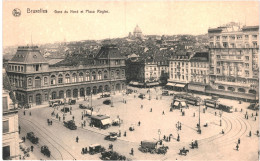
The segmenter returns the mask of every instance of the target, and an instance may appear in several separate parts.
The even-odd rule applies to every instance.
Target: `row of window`
[[[95,73],[97,72],[93,71],[90,76],[90,72],[86,72],[85,79],[84,81],[84,76],[82,72],[78,74],[80,75],[78,77],[76,73],[74,73],[73,72],[72,77],[70,77],[70,74],[66,74],[65,77],[65,82],[62,74],[60,74],[58,76],[58,78],[57,80],[55,75],[51,75],[50,80],[50,84],[53,85],[57,84],[56,80],[57,81],[58,80],[58,84],[67,83],[72,83],[95,80],[102,80],[102,76],[103,76],[103,79],[108,79],[108,71],[105,70],[102,75],[102,73],[100,70],[97,74]],[[111,71],[111,77],[116,78],[120,78],[120,71],[118,70],[116,70],[114,76],[114,71]],[[41,81],[40,77],[36,77],[35,80],[35,84],[36,86],[40,86],[41,85]],[[44,81],[44,85],[48,85],[48,77],[44,77],[43,79]],[[32,86],[32,78],[28,78],[28,85],[31,86]],[[124,70],[122,70],[121,73],[122,77],[126,76],[125,75]]]
[[[9,65],[9,71],[15,71],[20,72],[24,72],[24,66],[16,65]]]
[[[245,48],[243,47],[247,48],[251,48],[250,47],[249,43],[248,42],[243,44],[239,43],[238,44],[234,43],[223,42],[222,45],[218,42],[216,42],[215,47],[221,48],[219,47],[228,48]],[[258,47],[258,43],[256,41],[252,41],[252,45],[251,47],[256,48]],[[212,42],[210,42],[210,47],[214,48],[212,47],[214,47],[214,43]]]
[[[250,35],[231,35],[229,36],[222,36],[222,40],[227,40],[229,38],[231,40],[236,40],[234,39],[241,40],[242,40],[244,36],[245,41],[246,40],[248,40]],[[252,35],[252,39],[255,40],[257,40],[257,35]],[[215,38],[217,41],[220,40],[221,37],[219,36],[215,36]],[[213,40],[214,38],[214,36],[210,36],[210,40]]]

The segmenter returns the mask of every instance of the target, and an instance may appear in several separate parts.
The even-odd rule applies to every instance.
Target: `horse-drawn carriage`
[[[187,148],[186,150],[184,146],[183,149],[180,149],[179,155],[185,155],[186,156],[189,151]]]
[[[49,149],[46,145],[45,145],[41,147],[41,153],[42,153],[48,157],[50,157],[51,153]]]
[[[158,147],[157,144],[158,146],[158,141],[141,141],[141,146],[140,144],[139,150],[144,153],[150,152],[152,154],[163,154],[167,153],[168,148],[169,150],[168,146],[162,146]]]
[[[192,149],[197,148],[198,148],[198,141],[196,139],[194,143],[192,141],[191,146]]]
[[[118,153],[114,151],[105,151],[101,153],[101,159],[104,160],[126,160],[126,157],[122,155],[121,155]]]
[[[105,140],[113,141],[117,140],[117,137],[119,135],[115,132],[110,132],[109,135],[108,134],[105,138]]]
[[[37,144],[39,140],[39,138],[35,136],[33,132],[29,132],[28,134],[27,132],[26,138],[32,142],[33,144]]]

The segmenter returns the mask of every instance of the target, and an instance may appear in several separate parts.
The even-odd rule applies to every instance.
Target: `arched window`
[[[32,78],[29,78],[28,81],[28,85],[31,86],[32,86]]]
[[[87,87],[86,91],[87,95],[90,95],[91,93],[91,88],[89,87]]]
[[[232,92],[236,90],[232,87],[231,87],[226,88],[230,91],[232,91]]]
[[[66,97],[71,97],[71,90],[67,90],[66,93]]]
[[[104,74],[104,79],[108,79],[108,73],[105,69]]]
[[[119,78],[120,76],[120,71],[118,70],[116,70],[116,78]]]
[[[82,82],[83,80],[83,73],[81,73],[83,72],[79,73],[79,82]]]
[[[251,90],[253,89],[249,90],[249,93],[254,94],[256,94],[256,90]]]
[[[70,76],[71,75],[67,74],[65,76],[65,83],[70,83]]]
[[[64,91],[62,90],[60,91],[59,92],[59,98],[64,98]]]
[[[94,70],[92,73],[92,80],[96,80],[96,72]]]
[[[58,83],[61,84],[63,83],[63,76],[64,75],[60,74],[58,76]]]
[[[102,93],[103,91],[103,86],[101,84],[98,89],[98,93]]]
[[[73,98],[79,97],[78,96],[78,89],[74,89],[73,92]]]
[[[100,70],[98,73],[98,80],[101,80],[102,78],[102,72]]]
[[[218,86],[218,89],[225,90],[225,87],[223,86]]]
[[[109,86],[107,85],[105,85],[104,90],[105,92],[109,92]]]
[[[52,97],[52,99],[56,99],[56,92],[55,91],[51,93],[53,94],[51,95]]]
[[[81,88],[80,91],[80,97],[84,97],[85,96],[85,92],[84,88]]]
[[[245,93],[245,89],[243,88],[238,88],[238,92]]]
[[[44,85],[47,85],[48,83],[48,78],[46,77],[44,77]]]
[[[55,85],[56,83],[56,77],[57,76],[53,75],[51,77],[51,85]]]
[[[76,73],[73,73],[72,78],[72,83],[78,82],[77,81],[77,77]]]
[[[97,87],[95,85],[93,88],[93,92],[92,92],[94,95],[97,94]]]
[[[120,91],[120,84],[116,84],[116,91]]]
[[[88,72],[86,72],[86,81],[90,81],[90,73]]]

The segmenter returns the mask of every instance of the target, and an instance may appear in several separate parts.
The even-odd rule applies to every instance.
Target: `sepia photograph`
[[[158,160],[181,161],[185,160],[208,161],[258,161],[260,156],[259,143],[259,32],[259,1],[181,1],[162,0],[158,1],[98,0],[37,0],[3,0],[2,5],[2,126],[2,160]]]

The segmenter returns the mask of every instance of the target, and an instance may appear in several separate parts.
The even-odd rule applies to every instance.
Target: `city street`
[[[28,132],[34,132],[37,137],[39,137],[39,142],[34,151],[27,159],[62,160],[99,160],[100,154],[91,155],[87,154],[81,154],[81,149],[92,144],[100,144],[107,149],[111,142],[113,145],[113,150],[133,160],[203,160],[205,157],[208,160],[258,160],[258,145],[259,139],[256,135],[259,125],[258,115],[255,122],[255,111],[246,109],[250,103],[243,102],[240,104],[236,100],[219,99],[221,103],[232,105],[234,109],[237,108],[237,112],[229,113],[209,108],[203,112],[204,106],[200,107],[201,134],[197,133],[197,125],[199,121],[199,106],[193,106],[189,105],[189,109],[183,109],[185,116],[182,116],[181,110],[174,110],[170,113],[170,106],[173,96],[161,96],[161,88],[151,88],[151,100],[149,100],[149,94],[146,89],[141,89],[130,87],[138,92],[127,95],[120,93],[112,96],[113,107],[103,104],[103,101],[111,98],[99,98],[93,97],[92,104],[94,108],[94,113],[110,116],[112,120],[119,118],[123,123],[119,126],[112,126],[105,130],[94,128],[89,126],[89,117],[82,118],[82,114],[84,110],[79,108],[79,104],[89,105],[89,101],[78,101],[76,105],[72,105],[72,114],[66,112],[65,121],[72,120],[73,115],[78,129],[76,130],[70,130],[63,126],[63,114],[60,110],[64,107],[54,108],[50,107],[34,107],[26,111],[25,116],[23,109],[19,111],[19,124],[21,127],[20,139]],[[156,141],[163,139],[164,135],[167,137],[172,135],[170,142],[163,141],[164,145],[169,147],[168,151],[165,155],[159,154],[142,153],[138,149],[141,141],[146,140]],[[104,140],[104,137],[110,132],[118,132],[121,131],[122,135],[114,142]],[[40,148],[43,145],[47,145],[51,152],[51,157],[49,158],[40,153]],[[184,147],[190,151],[186,156],[179,154],[179,150]],[[191,142],[198,140],[199,149],[191,149]],[[55,116],[51,116],[52,111],[62,117],[60,121]],[[146,95],[145,99],[138,98],[139,92]],[[47,125],[47,119],[53,120],[53,125]],[[178,121],[182,126],[181,131],[176,128]],[[239,151],[236,150],[236,145],[240,137]],[[24,145],[29,146],[33,145],[27,139]],[[134,126],[135,131],[129,131],[129,126]],[[247,110],[249,117],[247,120],[244,116]],[[129,155],[132,147],[134,150],[134,155]],[[81,124],[86,120],[86,126],[82,128]],[[200,96],[202,99],[211,98],[208,96]],[[179,134],[181,141],[176,141]],[[76,140],[77,135],[79,139],[78,144]],[[248,136],[251,130],[252,136]],[[223,129],[224,134],[220,133]],[[140,126],[137,125],[140,120]],[[126,99],[126,103],[122,102]],[[207,122],[208,126],[204,126]],[[123,135],[126,131],[126,136]],[[29,115],[30,111],[32,115]]]

